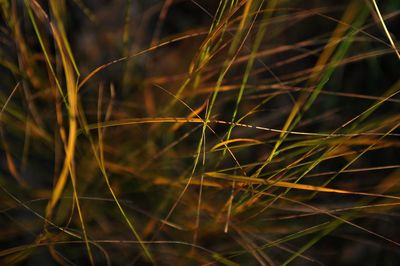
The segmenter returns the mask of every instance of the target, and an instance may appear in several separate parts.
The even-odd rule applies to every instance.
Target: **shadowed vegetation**
[[[396,0],[306,1],[264,0],[125,0],[103,1],[77,0],[1,0],[0,51],[0,265],[308,265],[396,265],[400,259],[399,207],[400,203],[400,49],[398,44],[400,24],[400,2]]]

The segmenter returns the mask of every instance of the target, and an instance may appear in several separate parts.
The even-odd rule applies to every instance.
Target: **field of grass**
[[[361,265],[398,265],[400,257],[400,47],[400,0],[350,0],[346,1],[286,0],[0,0],[0,265]]]

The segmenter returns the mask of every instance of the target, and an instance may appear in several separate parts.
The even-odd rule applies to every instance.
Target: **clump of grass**
[[[0,259],[2,265],[29,264],[129,265],[133,264],[190,265],[283,265],[340,264],[385,265],[395,264],[400,258],[397,223],[399,200],[399,102],[400,82],[398,78],[399,50],[395,29],[399,19],[398,1],[379,2],[354,0],[338,5],[336,1],[327,1],[322,4],[304,1],[221,0],[216,1],[114,1],[107,3],[78,0],[70,1],[0,1],[2,18],[0,57],[1,74],[0,107],[0,226]]]

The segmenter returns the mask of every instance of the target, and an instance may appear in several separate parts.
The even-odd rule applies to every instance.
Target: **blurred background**
[[[397,54],[400,23],[400,1],[354,1],[170,0],[115,0],[111,1],[71,0],[47,1],[43,0],[11,1],[3,0],[1,4],[0,40],[0,186],[0,261],[2,265],[108,265],[287,265],[397,265],[400,259],[399,204],[400,144],[399,117],[399,58]]]

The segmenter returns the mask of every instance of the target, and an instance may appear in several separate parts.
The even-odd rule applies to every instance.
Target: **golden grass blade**
[[[286,188],[303,190],[316,192],[335,193],[340,194],[361,195],[365,196],[386,198],[393,199],[400,199],[400,197],[380,194],[361,192],[352,191],[337,189],[333,189],[324,187],[309,185],[281,181],[267,180],[259,178],[231,175],[215,172],[206,172],[205,175],[212,178],[227,180],[243,183],[250,184],[260,184],[279,187]]]
[[[392,36],[387,28],[386,24],[382,16],[379,8],[377,4],[376,0],[372,0],[375,10],[378,16],[383,28],[388,39],[392,47],[400,61],[400,54],[399,49],[395,44],[392,38]]]
[[[261,144],[264,142],[255,139],[245,138],[237,138],[235,139],[230,139],[219,143],[213,146],[210,150],[210,151],[214,151],[221,147],[226,146],[229,144],[239,142],[251,143],[256,144]]]

